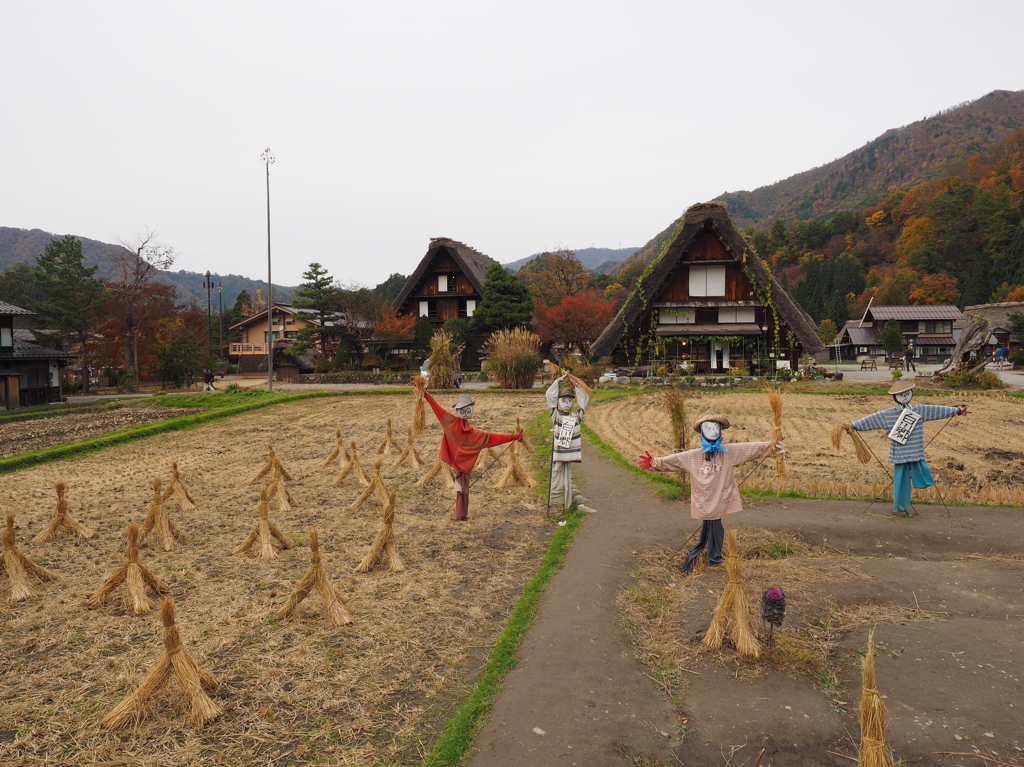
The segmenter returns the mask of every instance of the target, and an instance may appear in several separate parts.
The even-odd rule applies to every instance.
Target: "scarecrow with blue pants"
[[[894,465],[893,480],[894,487],[893,514],[910,514],[912,487],[921,489],[936,485],[924,456],[924,436],[921,421],[939,420],[968,414],[967,406],[911,405],[915,383],[908,381],[902,381],[894,384],[889,391],[896,403],[896,407],[876,412],[849,424],[847,429],[866,431],[877,429],[887,429],[890,442],[889,462]]]

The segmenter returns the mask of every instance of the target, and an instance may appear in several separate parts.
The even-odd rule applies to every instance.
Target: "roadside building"
[[[31,311],[0,301],[0,408],[7,410],[59,401],[63,398],[61,375],[61,369],[73,358],[71,354],[60,350],[44,347],[25,339],[25,335],[14,328],[14,317],[34,315]]]

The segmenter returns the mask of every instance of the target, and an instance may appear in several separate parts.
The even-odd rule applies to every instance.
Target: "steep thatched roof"
[[[752,247],[742,236],[731,221],[726,205],[718,201],[692,205],[683,216],[681,224],[651,271],[644,280],[644,293],[650,297],[657,296],[699,234],[705,231],[714,232],[734,261],[742,262],[745,254],[747,268],[760,290],[764,292],[770,281],[772,298],[782,324],[794,334],[806,353],[820,352],[824,347],[817,335],[815,323],[770,273]],[[593,345],[590,352],[597,356],[611,355],[620,343],[625,327],[635,327],[640,320],[644,311],[639,295],[633,293]]]
[[[992,327],[1000,327],[1008,330],[1010,326],[1008,314],[1016,312],[1024,314],[1024,302],[1004,302],[1000,303],[967,306],[964,310],[964,316],[975,315],[989,320]]]
[[[393,308],[400,309],[419,284],[434,258],[442,249],[447,251],[470,281],[477,293],[482,294],[488,268],[499,262],[463,243],[444,237],[431,238],[428,250],[393,302]]]

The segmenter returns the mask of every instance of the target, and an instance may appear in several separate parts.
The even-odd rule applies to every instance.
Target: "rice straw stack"
[[[422,435],[425,431],[426,425],[425,402],[424,394],[427,383],[426,379],[421,375],[417,375],[412,380],[414,387],[414,406],[412,424],[414,434],[418,436]]]
[[[527,471],[520,461],[517,454],[518,441],[511,441],[508,448],[509,462],[499,480],[493,485],[493,489],[503,489],[511,485],[525,485],[529,487],[535,487],[539,484]]]
[[[147,508],[148,512],[142,528],[140,542],[144,541],[149,532],[155,529],[164,551],[172,551],[175,547],[175,540],[184,538],[182,531],[172,522],[163,506],[163,498],[161,490],[163,480],[157,475],[153,481],[153,492],[152,499]]]
[[[145,677],[137,689],[131,693],[108,713],[100,723],[101,727],[109,729],[121,729],[136,725],[144,719],[149,710],[148,703],[173,675],[176,679],[190,702],[190,718],[199,727],[218,717],[223,711],[207,696],[207,691],[216,690],[218,683],[211,673],[200,668],[190,654],[181,647],[180,635],[175,623],[175,610],[173,600],[164,597],[161,604],[161,617],[163,628],[164,655]]]
[[[735,530],[730,529],[727,533],[728,554],[727,559],[728,583],[718,603],[710,626],[702,642],[703,646],[711,650],[717,650],[721,648],[724,638],[728,637],[733,641],[740,655],[758,657],[761,648],[751,624],[750,603],[741,581],[742,576],[738,545],[738,538]]]
[[[294,500],[285,484],[282,476],[279,471],[279,467],[275,467],[273,475],[273,479],[268,491],[269,497],[277,497],[279,505],[279,510],[286,512],[291,510],[294,503]]]
[[[364,573],[368,572],[379,562],[386,562],[388,569],[392,572],[402,572],[405,568],[396,548],[393,527],[395,513],[396,491],[390,491],[383,513],[382,525],[370,549],[359,565],[355,568],[355,572]]]
[[[376,496],[378,503],[383,507],[387,505],[388,493],[381,478],[381,467],[383,459],[379,458],[375,460],[373,477],[369,484],[363,492],[347,509],[349,511],[354,511],[361,507],[372,495]]]
[[[88,605],[93,608],[99,608],[113,591],[123,583],[126,583],[134,613],[138,615],[148,613],[153,606],[146,593],[147,586],[156,594],[164,595],[170,593],[170,588],[158,578],[145,566],[138,562],[138,549],[141,533],[138,523],[130,522],[127,527],[127,561],[119,567],[114,572],[99,589],[88,598]]]
[[[333,484],[335,486],[340,486],[351,473],[361,485],[366,486],[370,485],[370,480],[366,477],[365,473],[360,464],[357,453],[356,441],[354,439],[350,441],[350,449],[346,456],[346,462],[339,466],[339,472]]]
[[[769,441],[773,447],[783,441],[782,416],[783,403],[781,391],[767,383],[765,387],[770,409],[772,413],[773,427]],[[777,452],[775,456],[776,470],[773,478],[778,484],[780,490],[783,479],[787,474],[785,463],[785,454]]]
[[[392,465],[393,468],[403,464],[406,460],[410,461],[412,468],[417,469],[423,465],[423,461],[416,450],[414,443],[414,429],[411,425],[408,430],[408,436],[407,445],[398,458]]]
[[[867,652],[862,662],[862,696],[860,701],[858,715],[861,732],[861,738],[858,759],[858,767],[895,767],[895,761],[885,742],[887,712],[876,685],[873,640],[874,628],[869,635]]]
[[[438,482],[444,486],[450,486],[454,479],[454,471],[446,464],[438,459],[427,473],[414,484],[415,487],[423,487],[432,481]]]
[[[268,487],[264,483],[260,490],[260,499],[257,505],[259,516],[247,538],[233,553],[238,554],[246,552],[259,540],[259,557],[263,562],[275,560],[278,555],[273,543],[275,538],[285,550],[295,548],[294,542],[280,530],[278,526],[269,519],[269,503],[270,495]]]
[[[32,576],[41,582],[54,580],[58,579],[58,575],[36,564],[17,549],[15,541],[14,520],[14,514],[8,513],[6,517],[6,525],[3,535],[3,551],[0,557],[0,573],[6,571],[10,584],[10,601],[14,602],[26,600],[34,594],[28,582],[28,575]]]
[[[491,447],[487,447],[487,457],[489,461],[488,468],[492,465],[504,466],[506,463],[501,452],[498,451]]]
[[[32,544],[39,544],[51,541],[59,537],[62,530],[66,530],[73,535],[86,539],[93,537],[95,532],[81,524],[70,515],[66,498],[66,483],[59,481],[54,484],[57,497],[57,505],[55,515],[44,529],[32,540]]]
[[[246,483],[246,485],[256,485],[267,475],[272,473],[275,468],[286,480],[291,481],[293,478],[284,466],[280,459],[276,454],[272,444],[268,442],[266,445],[269,451],[269,455],[265,464],[257,474]]]
[[[292,594],[275,616],[276,620],[285,620],[301,602],[315,589],[323,600],[326,614],[331,623],[336,626],[350,624],[353,620],[345,605],[345,600],[340,590],[332,586],[321,563],[317,529],[314,527],[310,534],[309,542],[310,552],[310,567],[303,575]]]
[[[184,512],[194,511],[196,507],[194,500],[190,495],[181,480],[177,461],[173,461],[171,480],[166,491],[163,493],[163,500],[167,500],[173,496],[178,504],[180,510]]]
[[[533,446],[529,441],[524,434],[523,442],[521,443],[523,448],[528,452],[531,453],[535,452],[535,448]],[[521,424],[520,418],[517,414],[516,419],[515,433],[519,433],[523,431]]]
[[[857,460],[864,465],[869,462],[871,458],[871,452],[863,438],[858,431],[853,429],[847,424],[839,424],[831,431],[831,443],[834,450],[838,452],[841,446],[841,439],[844,432],[849,435],[853,443]]]
[[[376,454],[390,455],[392,446],[397,450],[401,448],[400,447],[393,437],[392,424],[392,420],[389,416],[386,420],[386,434],[381,443],[376,447]]]
[[[344,460],[347,455],[344,447],[342,435],[340,428],[336,429],[336,444],[329,456],[318,466],[323,467],[330,465],[333,461],[338,460],[340,465],[344,464]]]

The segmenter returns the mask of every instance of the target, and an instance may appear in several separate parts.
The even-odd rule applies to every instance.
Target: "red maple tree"
[[[589,358],[590,347],[614,316],[614,304],[603,300],[590,291],[564,297],[556,306],[550,308],[541,304],[537,305],[534,323],[534,328],[544,341],[575,348],[585,357]]]

